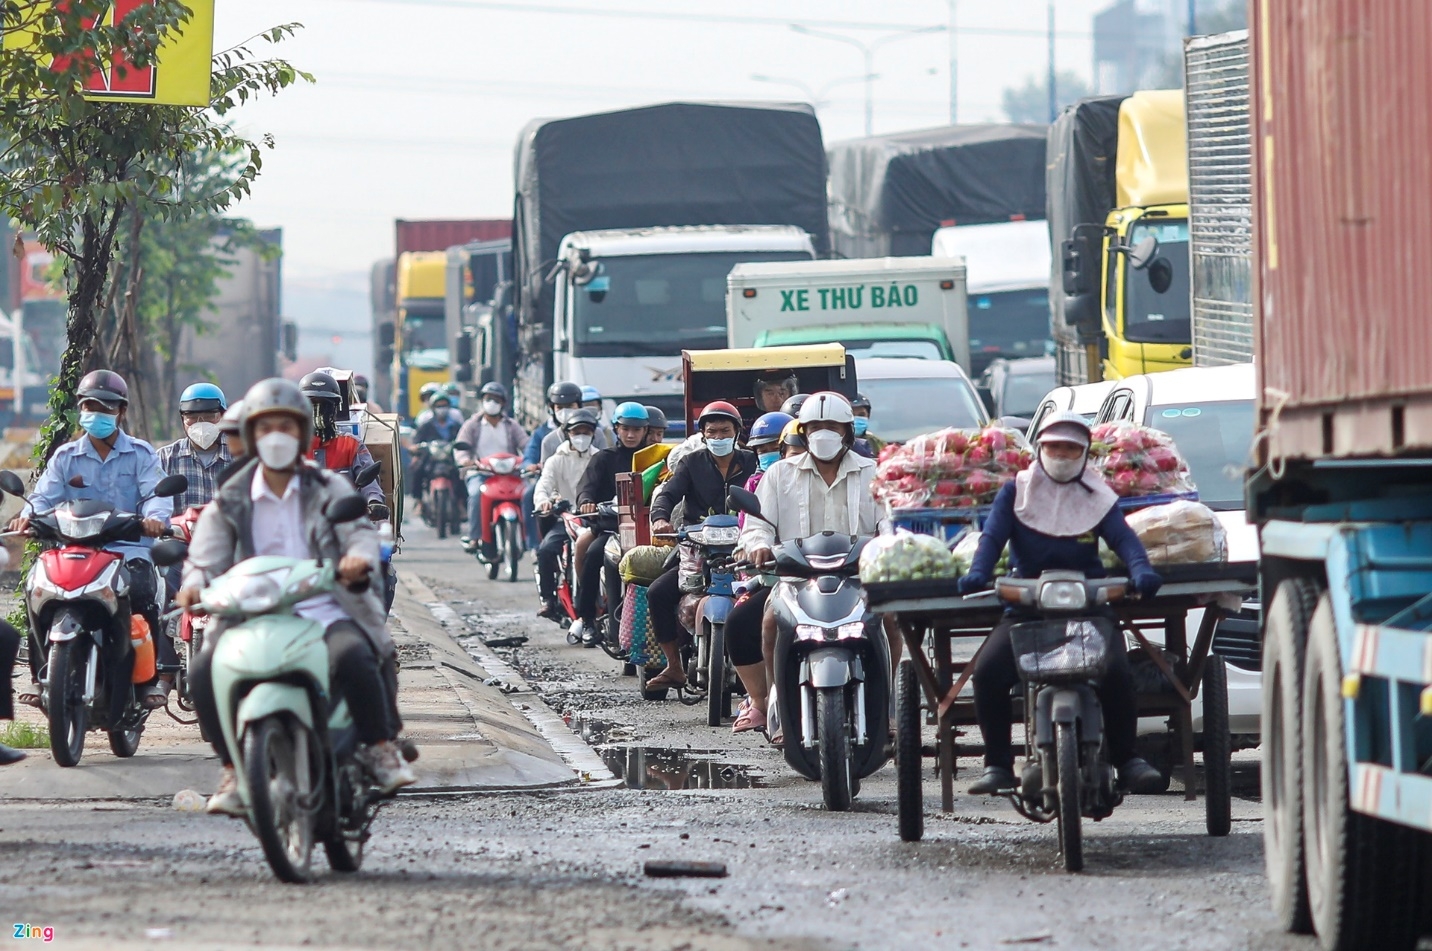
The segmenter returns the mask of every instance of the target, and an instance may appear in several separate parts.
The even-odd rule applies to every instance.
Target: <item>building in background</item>
[[[212,312],[205,317],[209,326],[202,334],[186,331],[180,346],[180,390],[195,379],[208,377],[218,384],[231,399],[239,398],[254,382],[278,374],[283,338],[281,315],[281,254],[268,259],[257,249],[243,247],[232,254],[233,264],[228,275],[218,282],[219,290]],[[282,228],[259,231],[260,237],[271,246],[282,249]]]
[[[1095,91],[1100,94],[1127,94],[1142,89],[1176,87],[1180,68],[1171,69],[1171,64],[1181,68],[1182,39],[1187,32],[1187,0],[1119,0],[1093,17]]]

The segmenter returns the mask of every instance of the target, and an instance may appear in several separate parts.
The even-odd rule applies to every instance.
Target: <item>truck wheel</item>
[[[1426,835],[1351,810],[1350,806],[1341,659],[1330,599],[1324,593],[1311,620],[1303,685],[1303,820],[1309,908],[1322,947],[1331,951],[1410,951],[1417,945],[1421,922],[1422,887]]]
[[[1308,626],[1319,595],[1317,586],[1306,579],[1288,579],[1278,585],[1265,615],[1262,660],[1261,732],[1263,751],[1260,794],[1264,804],[1264,852],[1274,914],[1285,931],[1303,934],[1312,933],[1312,920],[1308,906],[1303,828],[1301,735],[1303,660],[1306,648]]]
[[[921,727],[922,713],[920,688],[913,662],[905,659],[899,666],[896,683],[896,768],[899,836],[903,842],[919,842],[923,835],[923,812]]]
[[[1231,830],[1231,765],[1232,743],[1229,718],[1227,672],[1224,659],[1218,655],[1209,654],[1202,680],[1203,714],[1203,751],[1206,821],[1207,835],[1214,837],[1227,836]]]

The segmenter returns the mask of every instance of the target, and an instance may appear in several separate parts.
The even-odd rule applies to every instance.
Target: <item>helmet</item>
[[[700,415],[697,420],[697,429],[702,428],[706,422],[721,419],[727,419],[733,422],[739,432],[742,427],[742,421],[739,413],[733,405],[724,401],[716,401],[707,405]]]
[[[781,432],[781,445],[800,448],[805,448],[805,442],[799,427],[800,425],[798,420],[793,419],[785,425]]]
[[[228,407],[225,397],[219,386],[205,382],[192,384],[183,391],[180,398],[179,408],[181,413],[222,411]]]
[[[431,393],[427,401],[427,405],[431,408],[435,408],[437,403],[440,401],[446,402],[450,407],[454,401],[451,395],[444,390],[439,389]]]
[[[569,381],[561,381],[551,385],[547,391],[547,402],[549,406],[577,404],[582,402],[582,388],[578,385]]]
[[[603,399],[600,392],[595,386],[589,385],[583,385],[581,388],[581,401],[585,403],[588,402],[599,402]]]
[[[454,403],[460,402],[462,394],[461,389],[455,382],[442,385],[441,390],[449,396]],[[359,379],[355,376],[355,382]]]
[[[799,386],[794,370],[784,369],[769,369],[760,372],[753,385],[753,395],[759,404],[763,390],[772,386],[780,386],[794,394]]]
[[[747,441],[748,448],[755,448],[779,442],[783,428],[792,422],[792,417],[787,414],[776,412],[764,414],[755,420],[751,427]]]
[[[240,430],[240,422],[245,401],[241,400],[233,403],[228,406],[217,426],[221,434],[238,434]]]
[[[803,405],[808,398],[808,394],[795,394],[784,402],[780,411],[794,417],[798,416]]]
[[[303,377],[299,384],[300,393],[310,400],[324,400],[341,401],[341,393],[337,382],[330,374],[320,371],[314,371]]]
[[[437,391],[442,387],[435,381],[430,381],[422,386],[419,393],[420,399],[424,402],[429,401],[433,393]]]
[[[506,389],[502,384],[495,382],[490,382],[483,385],[478,393],[482,397],[488,397],[500,399],[505,403],[508,399],[508,393]]]
[[[627,401],[620,404],[615,408],[612,419],[613,425],[642,426],[648,426],[649,418],[646,408],[642,404],[632,401]]]
[[[850,402],[842,395],[828,390],[810,396],[802,405],[798,418],[802,425],[818,422],[833,422],[848,425],[853,425],[854,416]]]
[[[128,385],[121,376],[113,371],[101,369],[92,371],[82,378],[77,389],[77,398],[82,399],[93,399],[104,403],[128,405]]]
[[[1038,445],[1047,442],[1062,442],[1074,444],[1087,449],[1091,442],[1091,428],[1089,423],[1081,414],[1071,411],[1062,411],[1052,415],[1042,423],[1035,441]]]
[[[246,453],[256,454],[252,433],[251,423],[258,418],[269,415],[284,414],[291,416],[299,422],[301,429],[300,446],[306,448],[312,437],[312,411],[309,399],[300,387],[291,381],[280,378],[269,378],[254,384],[247,392],[242,402],[243,409],[239,419],[239,423]],[[321,373],[332,384],[332,378]]]
[[[599,424],[598,416],[592,410],[585,408],[580,408],[573,411],[561,427],[564,434],[579,425],[589,426],[595,431]]]
[[[872,409],[871,403],[868,397],[861,393],[857,393],[854,398],[850,401],[852,409],[864,409],[868,411]]]
[[[665,430],[668,426],[668,421],[663,411],[658,407],[651,405],[644,405],[648,418],[648,428]]]

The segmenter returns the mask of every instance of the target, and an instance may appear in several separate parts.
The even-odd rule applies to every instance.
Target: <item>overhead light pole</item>
[[[841,34],[812,29],[801,24],[791,24],[791,30],[806,35],[841,42],[854,47],[860,51],[864,59],[865,101],[865,136],[873,136],[873,104],[874,54],[881,47],[891,42],[913,36],[945,31],[949,28],[943,24],[903,31],[878,38],[869,43]]]
[[[948,0],[949,10],[948,38],[949,42],[949,72],[950,88],[949,121],[951,125],[956,125],[958,121],[958,58],[957,35],[957,0]]]

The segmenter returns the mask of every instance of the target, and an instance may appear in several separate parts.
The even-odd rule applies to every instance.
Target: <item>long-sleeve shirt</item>
[[[758,468],[758,460],[754,452],[737,449],[734,454],[726,474],[722,474],[710,452],[705,450],[687,455],[677,464],[670,479],[661,493],[654,498],[651,510],[651,523],[670,520],[676,504],[684,502],[682,518],[685,524],[693,524],[702,520],[709,514],[729,512],[727,494],[732,486],[742,486]]]
[[[539,464],[542,460],[543,441],[547,435],[556,430],[550,418],[537,426],[532,432],[523,454],[523,466],[530,466]]]
[[[580,485],[577,499],[578,505],[595,504],[612,501],[616,495],[616,473],[632,471],[632,457],[638,449],[629,449],[619,444],[610,448],[596,452],[589,463]]]
[[[233,458],[222,440],[218,441],[208,452],[202,452],[185,436],[158,449],[157,453],[161,465],[168,474],[184,475],[189,483],[187,490],[173,500],[174,510],[181,513],[188,508],[206,505],[213,498],[218,478],[232,462]]]
[[[130,436],[121,430],[117,435],[108,455],[102,459],[87,434],[65,444],[54,454],[30,495],[33,511],[37,514],[47,514],[64,502],[83,499],[103,500],[113,505],[117,511],[137,513],[144,517],[167,522],[173,513],[173,501],[168,498],[150,498],[141,505],[141,499],[151,495],[165,473],[156,450],[147,442]],[[137,542],[116,542],[106,547],[129,557],[147,557],[153,541],[147,538]],[[82,481],[84,488],[77,488],[69,483],[78,476]]]
[[[841,457],[834,481],[828,485],[816,466],[816,460],[808,453],[778,461],[766,470],[755,490],[761,505],[763,518],[746,518],[740,541],[742,549],[748,552],[761,548],[771,549],[777,542],[808,537],[825,530],[851,535],[874,535],[878,519],[871,489],[875,472],[874,462],[848,451]]]
[[[457,442],[464,442],[473,448],[471,452],[455,451],[454,458],[460,466],[466,466],[488,456],[498,453],[506,453],[520,456],[528,444],[528,435],[521,425],[509,417],[503,417],[494,425],[483,414],[476,413],[466,421],[457,434]]]
[[[543,466],[542,473],[534,490],[533,504],[538,509],[559,499],[574,503],[577,501],[581,483],[591,459],[597,454],[590,446],[587,451],[579,453],[570,443],[565,443]]]

